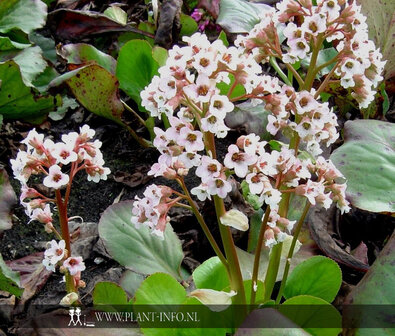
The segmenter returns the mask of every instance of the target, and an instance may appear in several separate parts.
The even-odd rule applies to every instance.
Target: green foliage
[[[197,23],[191,16],[181,13],[180,18],[181,24],[181,28],[180,35],[183,36],[190,36],[194,34],[197,30],[198,29],[198,25]]]
[[[157,62],[153,57],[153,53],[152,48],[147,41],[141,40],[131,40],[122,47],[119,53],[116,71],[116,74],[120,84],[120,88],[124,91],[136,102],[141,105],[140,93],[151,81],[152,77],[158,73],[159,64]]]
[[[318,67],[331,60],[335,57],[337,56],[338,52],[335,48],[331,47],[329,48],[323,49],[319,51],[316,63],[316,67]],[[321,77],[327,74],[331,71],[334,66],[336,62],[333,63],[325,67],[319,71],[318,76]],[[306,58],[301,61],[301,66],[305,67],[303,68],[308,68],[310,64],[310,58]]]
[[[307,295],[299,295],[291,298],[287,300],[279,307],[279,311],[287,317],[312,335],[317,336],[337,336],[341,331],[342,319],[340,313],[331,305],[323,299]],[[288,306],[291,305],[297,305],[296,309]],[[328,326],[324,328],[318,326]]]
[[[126,270],[123,274],[120,281],[120,284],[123,289],[132,296],[134,296],[136,291],[144,280],[145,276],[135,272],[128,270]]]
[[[100,220],[99,225],[99,234],[111,256],[122,265],[129,269],[142,274],[151,274],[157,272],[163,272],[169,274],[178,279],[182,280],[180,269],[181,262],[183,258],[183,254],[180,241],[172,229],[170,225],[167,225],[164,235],[164,240],[152,235],[149,229],[144,226],[138,229],[130,222],[132,206],[132,202],[122,202],[111,206],[105,211]]]
[[[326,257],[320,256],[314,256],[297,265],[289,276],[287,280],[284,292],[284,296],[288,299],[300,295],[309,295],[318,297],[330,303],[334,300],[340,288],[342,280],[341,270],[340,269],[336,262]]]
[[[17,272],[12,271],[5,263],[0,253],[0,289],[1,291],[5,291],[20,298],[23,292],[23,289],[21,288],[20,281],[19,273]]]
[[[127,296],[125,292],[121,287],[116,284],[112,282],[100,282],[96,284],[92,294],[93,300],[93,305],[104,305],[108,306],[115,305],[128,305],[128,300]]]
[[[0,64],[0,77],[1,81],[0,94],[0,112],[4,117],[6,119],[17,119],[26,120],[34,122],[39,122],[43,120],[48,112],[53,111],[56,107],[61,105],[62,102],[60,94],[54,97],[50,95],[42,95],[34,88],[28,87],[24,84],[19,66],[13,61],[8,61]]]
[[[264,214],[263,210],[261,209],[257,209],[251,217],[250,220],[250,226],[248,244],[247,251],[251,253],[256,249],[258,241],[259,234],[262,224],[262,218]]]
[[[220,291],[229,286],[229,281],[226,269],[218,257],[212,257],[204,262],[199,266],[195,269],[192,275],[196,288],[204,289],[212,289]]]
[[[111,6],[102,13],[107,16],[111,19],[123,25],[126,25],[127,21],[127,14],[124,10],[117,6]]]
[[[343,174],[347,180],[347,199],[355,206],[362,209],[375,212],[395,212],[395,191],[394,187],[395,181],[395,125],[387,122],[372,120],[357,120],[346,122],[344,130],[345,143],[332,153],[331,158],[335,165]]]

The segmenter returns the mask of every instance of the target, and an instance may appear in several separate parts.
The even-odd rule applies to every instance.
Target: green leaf
[[[104,53],[97,49],[93,46],[89,44],[83,43],[76,44],[68,44],[61,47],[57,49],[58,56],[59,55],[69,63],[74,64],[86,64],[93,61],[111,73],[115,75],[116,64],[116,60],[109,55]]]
[[[220,35],[219,33],[218,39],[222,41],[225,46],[227,47],[229,46],[229,42],[227,38],[226,34],[224,30],[221,30]]]
[[[267,11],[271,9],[269,5],[253,3],[248,1],[242,0],[220,0],[220,9],[218,17],[216,23],[227,31],[231,33],[245,33],[250,31],[264,16]]]
[[[369,36],[375,43],[376,47],[380,48],[380,50],[383,56],[383,60],[387,60],[384,70],[384,78],[389,79],[395,75],[395,59],[393,56],[395,52],[394,35],[395,37],[395,2],[392,0],[380,0],[379,5],[377,2],[369,0],[360,0],[359,2],[362,7],[362,11],[367,17],[367,22],[369,29]]]
[[[335,261],[323,256],[314,256],[297,265],[289,276],[287,280],[284,292],[284,296],[288,299],[300,295],[309,295],[318,297],[330,303],[334,300],[340,288],[342,280],[341,270]]]
[[[344,135],[345,140],[344,144],[334,151],[330,158],[338,169],[341,171],[347,180],[347,186],[346,195],[351,204],[362,209],[374,212],[395,212],[395,129],[395,125],[390,123],[376,120],[355,120],[345,122]]]
[[[258,303],[262,301],[263,301],[264,297],[265,289],[264,282],[258,280],[256,285],[255,302]],[[251,294],[252,280],[244,280],[243,283],[245,291],[246,297],[246,301],[247,303],[251,302]]]
[[[131,223],[132,205],[133,202],[122,202],[111,206],[103,213],[99,223],[99,235],[103,240],[108,251],[112,257],[122,265],[129,269],[142,274],[151,274],[157,272],[162,272],[167,273],[175,277],[179,280],[182,280],[180,273],[180,265],[183,258],[183,254],[180,241],[170,225],[167,225],[164,235],[164,241],[151,234],[150,230],[145,226],[138,229]]]
[[[230,81],[229,84],[224,83],[226,82],[221,82],[217,84],[218,89],[220,89],[220,93],[223,95],[227,95],[235,80],[234,76],[233,74],[229,74]],[[230,96],[231,99],[234,98],[238,97],[245,94],[246,93],[244,88],[241,84],[237,84],[235,88],[233,90],[231,95]]]
[[[48,91],[49,84],[56,78],[60,75],[59,74],[52,66],[47,66],[45,70],[36,77],[32,83],[34,87],[42,93],[44,93]]]
[[[19,29],[28,34],[33,30],[41,28],[45,25],[47,14],[47,8],[46,4],[38,0],[31,0],[27,1],[23,0],[8,0],[4,1],[0,1],[0,33],[6,33],[16,28]]]
[[[197,23],[191,16],[181,13],[180,18],[181,23],[181,27],[180,36],[190,36],[194,34],[197,30],[198,29],[198,25]]]
[[[95,286],[92,296],[94,305],[109,305],[107,306],[116,305],[128,305],[128,299],[126,294],[124,290],[118,285],[112,282],[98,282]]]
[[[30,44],[21,43],[13,41],[9,38],[10,37],[5,36],[0,36],[0,51],[7,51],[17,49],[23,49],[28,47],[32,45]]]
[[[383,115],[385,116],[389,109],[390,105],[389,98],[387,93],[385,89],[385,82],[383,82],[380,86],[380,90],[383,100],[382,108],[383,110]]]
[[[0,165],[0,234],[5,230],[12,228],[12,223],[11,210],[13,206],[17,201],[15,193],[11,185],[10,186],[8,175],[5,169]],[[2,115],[0,115],[0,116],[2,120]],[[1,126],[1,121],[0,124]]]
[[[153,57],[152,49],[148,42],[143,40],[131,40],[122,47],[119,53],[116,71],[116,74],[120,84],[120,88],[124,91],[135,101],[139,104],[141,104],[140,92],[150,83],[153,76],[157,74],[159,66]]]
[[[15,272],[10,269],[5,263],[1,254],[0,255],[0,289],[1,291],[5,291],[20,298],[23,292],[23,290],[20,286],[20,277],[18,272]]]
[[[23,83],[19,66],[13,61],[8,61],[4,63],[0,63],[0,80],[2,81],[0,89],[0,112],[4,117],[6,119],[17,119],[30,120],[39,119],[42,121],[45,117],[47,112],[53,111],[55,107],[61,105],[61,96],[41,95],[36,89],[28,87]]]
[[[279,307],[279,311],[287,317],[312,335],[317,336],[338,336],[341,331],[342,319],[340,314],[334,307],[324,300],[316,297],[305,295],[300,295],[287,300]],[[292,305],[296,305],[296,307],[289,307]]]
[[[250,220],[250,226],[248,244],[247,251],[252,254],[254,250],[255,251],[257,245],[260,229],[262,225],[262,216],[264,215],[264,211],[261,209],[257,209],[251,217]]]
[[[49,86],[55,86],[60,85],[63,81],[67,84],[78,102],[91,112],[102,117],[119,122],[124,108],[119,98],[118,86],[118,82],[115,76],[102,67],[96,64],[91,64],[64,74],[51,82]]]
[[[127,14],[124,10],[117,6],[111,6],[102,13],[111,19],[123,25],[126,25],[127,21]]]
[[[42,58],[42,52],[40,47],[36,46],[37,47],[30,47],[23,50],[16,56],[12,59],[19,65],[23,80],[26,86],[33,86],[32,82],[36,79],[37,76],[45,70],[47,66],[47,62]]]
[[[393,335],[393,305],[395,301],[395,293],[393,289],[393,277],[395,273],[395,234],[392,234],[390,239],[364,277],[352,291],[347,298],[345,303],[352,303],[356,308],[350,307],[351,309],[344,311],[344,320],[346,326],[352,325],[361,327],[357,329],[355,335],[362,336],[368,336],[373,335],[382,336]],[[372,326],[379,326],[380,328],[373,329]]]
[[[132,296],[134,296],[137,290],[146,277],[145,276],[135,272],[128,270],[126,270],[123,274],[120,281],[120,284],[123,289]]]
[[[195,269],[192,275],[196,288],[205,289],[212,289],[220,291],[229,286],[229,281],[226,269],[218,257],[212,257],[204,262],[199,266]]]
[[[165,49],[159,46],[154,46],[154,47],[152,50],[153,59],[157,62],[159,66],[164,66],[166,63],[168,56],[168,51]]]
[[[55,46],[55,42],[53,39],[45,37],[40,34],[36,32],[33,32],[29,34],[29,40],[41,48],[43,57],[47,60],[49,60],[52,64],[56,64],[57,60],[57,58]]]
[[[56,111],[50,112],[48,116],[53,120],[57,121],[63,119],[63,118],[69,109],[75,109],[79,106],[78,102],[74,99],[67,96],[63,96],[62,101],[63,102],[62,106],[58,107]]]

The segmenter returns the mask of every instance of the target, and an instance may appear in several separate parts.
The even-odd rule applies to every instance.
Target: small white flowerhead
[[[61,188],[63,186],[67,185],[69,181],[69,176],[66,174],[62,173],[60,166],[56,165],[54,165],[49,168],[48,176],[44,177],[43,184],[47,187],[57,189]]]
[[[70,257],[64,261],[63,266],[68,270],[71,275],[75,275],[80,272],[85,270],[86,268],[84,263],[82,257]]]

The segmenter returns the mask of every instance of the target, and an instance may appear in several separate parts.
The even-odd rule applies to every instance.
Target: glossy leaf
[[[104,53],[97,49],[93,46],[89,44],[83,43],[76,44],[69,44],[61,46],[57,50],[58,55],[59,55],[69,63],[74,64],[86,64],[90,62],[95,62],[102,67],[113,74],[115,74],[116,62],[114,58],[109,55]]]
[[[159,46],[154,46],[152,50],[152,54],[154,59],[158,64],[160,66],[164,66],[166,63],[168,56],[168,51],[165,49]]]
[[[26,48],[30,46],[30,44],[21,43],[13,41],[7,36],[0,36],[0,51],[7,51],[15,49],[22,49]]]
[[[288,299],[295,296],[302,295],[309,295],[318,297],[330,303],[334,300],[340,288],[342,280],[341,270],[335,261],[323,256],[315,256],[297,265],[287,279],[286,286],[284,292],[284,296]]]
[[[17,200],[15,193],[11,185],[10,186],[8,175],[5,169],[0,165],[0,234],[5,230],[12,228],[12,223],[11,210],[13,206]]]
[[[153,57],[152,52],[152,48],[147,41],[141,40],[131,40],[124,45],[120,50],[117,63],[116,74],[120,84],[120,88],[124,91],[134,100],[139,104],[141,103],[140,93],[151,81],[152,77],[158,73],[159,66]]]
[[[4,63],[0,63],[0,78],[1,82],[0,91],[0,113],[7,119],[37,120],[41,118],[41,122],[45,117],[47,112],[53,111],[55,107],[60,105],[62,101],[60,95],[55,96],[47,95],[41,95],[36,89],[28,87],[23,83],[19,66],[13,61],[8,61]]]
[[[204,262],[195,269],[192,275],[196,288],[205,289],[211,289],[220,291],[229,286],[229,281],[226,269],[218,257],[212,257]]]
[[[67,84],[78,102],[91,112],[98,115],[118,122],[122,114],[124,108],[119,98],[118,87],[118,81],[112,74],[102,67],[96,64],[90,64],[64,74],[51,82],[50,86],[55,86],[60,85],[63,81]]]
[[[45,24],[47,13],[47,8],[46,4],[39,0],[31,0],[27,1],[21,0],[8,0],[4,1],[0,1],[0,33],[6,33],[14,29],[19,29],[28,34],[33,30],[43,27]]]
[[[369,36],[375,43],[376,47],[380,48],[384,60],[387,60],[384,70],[384,74],[385,80],[395,76],[395,60],[393,56],[395,52],[394,35],[395,37],[395,2],[392,0],[380,0],[379,3],[369,0],[358,0],[362,7],[362,11],[367,17],[367,22],[369,30]]]
[[[1,254],[0,255],[0,289],[1,291],[5,291],[9,293],[18,297],[21,297],[23,290],[21,287],[19,273],[17,272],[12,271],[5,263]]]
[[[198,29],[198,25],[197,23],[191,16],[181,13],[180,18],[181,24],[181,28],[180,35],[183,36],[190,36],[194,34],[197,30]]]
[[[333,152],[330,158],[347,179],[347,186],[346,195],[351,204],[362,209],[375,212],[395,212],[395,125],[390,123],[376,120],[356,120],[346,122],[344,130],[344,135],[345,141],[343,145]]]
[[[16,56],[13,59],[19,66],[22,76],[22,78],[26,86],[33,86],[33,82],[37,77],[40,74],[45,70],[47,66],[47,62],[43,59],[41,47],[35,46],[37,47],[30,47],[23,50]]]
[[[226,30],[227,32],[234,33],[245,33],[250,31],[264,16],[267,11],[271,9],[269,5],[253,3],[248,1],[242,0],[220,0],[220,9],[218,17],[216,23]]]
[[[111,6],[102,13],[107,16],[111,19],[123,25],[126,25],[127,21],[127,14],[124,10],[117,6]]]
[[[360,326],[354,335],[362,336],[375,335],[380,336],[393,335],[393,305],[395,301],[395,294],[393,288],[393,277],[395,273],[395,234],[393,234],[378,257],[364,277],[352,291],[346,299],[345,304],[352,304],[360,308],[352,309],[351,305],[349,310],[345,310],[344,315],[345,325],[353,324],[357,327]],[[362,305],[366,305],[367,309],[363,309]],[[372,326],[378,327],[372,330]]]
[[[131,223],[132,205],[133,202],[128,201],[112,205],[103,214],[99,223],[99,234],[111,256],[122,265],[129,269],[142,274],[151,274],[157,272],[162,272],[167,273],[181,280],[180,269],[180,265],[183,258],[183,254],[180,241],[170,225],[167,225],[164,235],[164,241],[151,234],[150,230],[146,227],[142,227],[138,229]]]
[[[96,284],[92,294],[93,300],[93,305],[124,305],[128,304],[128,299],[126,294],[124,290],[118,285],[112,282],[100,282]]]
[[[313,296],[302,295],[300,296],[296,296],[287,300],[279,307],[279,311],[306,331],[312,335],[317,336],[338,336],[342,329],[342,319],[340,313],[334,307],[324,300]],[[297,307],[288,307],[291,305],[295,305]]]

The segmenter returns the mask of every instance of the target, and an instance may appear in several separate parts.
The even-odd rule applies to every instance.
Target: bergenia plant
[[[98,182],[106,179],[111,169],[104,167],[103,155],[100,150],[102,143],[98,140],[92,140],[96,132],[86,124],[80,128],[80,133],[74,132],[62,135],[62,141],[55,143],[50,139],[44,139],[44,135],[39,133],[34,129],[30,131],[25,139],[21,142],[26,146],[26,150],[19,150],[16,159],[11,160],[14,177],[21,182],[21,191],[20,202],[24,206],[26,215],[30,217],[30,221],[36,220],[45,225],[45,230],[49,233],[53,233],[56,238],[47,244],[47,248],[44,253],[43,263],[48,270],[55,272],[58,265],[61,272],[65,274],[67,293],[76,293],[80,287],[84,287],[85,283],[81,279],[81,272],[85,270],[85,265],[81,257],[72,255],[69,227],[69,219],[67,209],[73,180],[76,174],[83,169],[86,173],[88,181]],[[29,180],[33,174],[41,176],[43,185],[54,191],[55,198],[44,195],[34,188],[29,187]],[[55,204],[60,224],[60,231],[54,223],[53,212]]]
[[[337,117],[327,102],[320,101],[320,94],[326,90],[328,83],[336,81],[350,90],[362,109],[372,102],[377,84],[382,80],[381,74],[384,64],[379,51],[368,38],[366,20],[356,3],[347,4],[342,0],[320,0],[314,6],[311,0],[286,0],[281,2],[246,36],[239,36],[233,47],[226,47],[220,39],[211,43],[204,34],[197,33],[190,37],[183,37],[188,46],[171,49],[166,63],[141,94],[142,104],[152,116],[160,118],[165,114],[171,125],[165,130],[156,127],[154,145],[161,155],[148,174],[177,181],[183,192],[164,186],[151,185],[145,190],[143,198],[136,197],[132,212],[132,221],[137,227],[146,226],[161,239],[169,221],[168,212],[171,207],[178,206],[189,208],[196,216],[213,249],[227,270],[232,295],[215,295],[210,291],[195,296],[203,302],[211,302],[206,296],[224,297],[236,303],[255,303],[261,252],[264,247],[271,250],[269,263],[264,283],[265,288],[263,302],[271,298],[279,267],[283,240],[292,240],[277,301],[281,300],[299,233],[310,206],[319,206],[327,209],[334,203],[342,213],[350,211],[349,203],[345,197],[346,184],[342,175],[332,162],[321,156],[323,146],[330,146],[339,138]],[[234,179],[248,186],[248,192],[264,209],[253,266],[250,293],[246,294],[231,227],[244,231],[249,228],[248,218],[236,208],[226,209],[223,201],[235,186]],[[239,137],[235,144],[231,144],[223,160],[217,155],[216,138],[224,138],[229,130],[224,121],[226,116],[233,111],[235,102],[249,99],[252,104],[263,104],[269,113],[267,131],[275,136],[280,130],[290,140],[275,151],[255,133]],[[201,200],[213,200],[222,241],[215,240],[193,197]],[[291,194],[305,197],[308,201],[298,222],[288,219]],[[318,64],[318,55],[325,42],[334,44],[338,52],[334,58],[322,64]],[[277,78],[262,73],[261,63],[270,62],[284,83]],[[196,174],[200,179],[200,183],[188,191],[185,181],[189,174]],[[309,59],[309,66],[305,73],[293,65],[304,59]],[[320,70],[331,67],[325,78],[318,78]],[[281,44],[279,30],[285,37],[285,44]],[[309,155],[299,155],[304,149]],[[280,67],[276,61],[281,61],[284,66]],[[288,71],[287,75],[282,71],[285,67]]]

